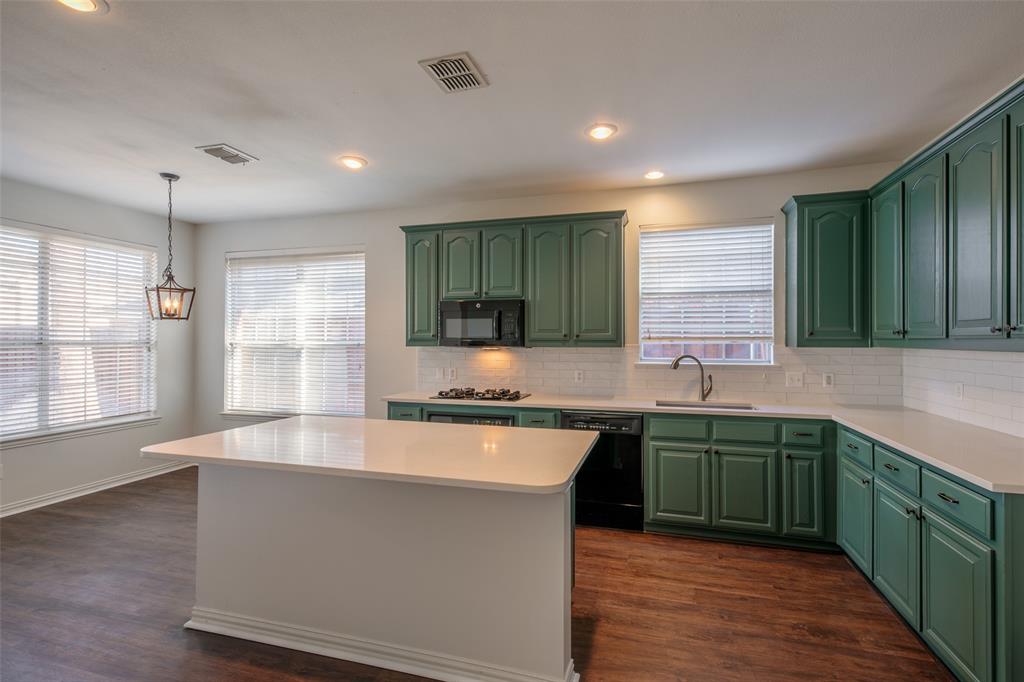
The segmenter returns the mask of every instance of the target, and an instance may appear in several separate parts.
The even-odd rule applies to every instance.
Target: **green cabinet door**
[[[621,230],[618,220],[596,220],[572,224],[573,340],[577,345],[622,345],[622,263]]]
[[[712,450],[713,515],[712,522],[716,528],[740,530],[761,533],[778,533],[777,511],[778,506],[776,476],[777,466],[775,449],[727,446],[714,446]]]
[[[904,180],[905,321],[906,339],[941,339],[946,337],[946,207],[945,156],[940,154],[910,173]]]
[[[438,295],[438,251],[439,231],[411,232],[406,234],[406,345],[437,345]]]
[[[993,679],[993,558],[991,549],[937,517],[934,513],[926,512],[923,527],[922,543],[923,579],[922,637],[954,671],[960,679],[984,682]]]
[[[1005,335],[1006,313],[1008,308],[1005,258],[1007,254],[1006,238],[1005,193],[1004,118],[997,117],[982,125],[952,146],[949,151],[949,199],[950,337],[969,338],[997,338]]]
[[[570,227],[567,223],[529,224],[526,233],[527,248],[526,345],[564,345],[570,341],[571,313],[571,295]]]
[[[872,325],[871,334],[873,338],[888,341],[902,339],[904,334],[903,261],[903,220],[902,183],[897,182],[887,190],[873,198],[871,202],[872,226]]]
[[[785,450],[782,462],[782,535],[807,538],[822,538],[825,534],[824,505],[824,452],[818,451]]]
[[[880,480],[875,480],[873,549],[874,563],[872,578],[875,584],[891,603],[915,629],[920,629],[920,582],[921,572],[920,557],[921,533],[918,504],[898,492]]]
[[[647,518],[651,521],[691,526],[709,526],[711,517],[709,455],[709,447],[705,444],[688,444],[651,441],[648,446]]]
[[[473,299],[481,297],[481,266],[480,229],[459,229],[457,230],[444,230],[441,234],[441,247],[442,299]]]
[[[841,456],[837,489],[837,541],[856,565],[869,576],[873,572],[873,545],[872,541],[873,525],[873,501],[872,497],[873,477],[849,461]]]
[[[1011,182],[1010,198],[1011,254],[1011,313],[1010,318],[1011,334],[1016,337],[1024,337],[1024,99],[1009,109],[1011,162],[1010,166]]]
[[[482,230],[482,248],[483,298],[523,298],[523,229],[520,225],[510,227],[489,227]]]

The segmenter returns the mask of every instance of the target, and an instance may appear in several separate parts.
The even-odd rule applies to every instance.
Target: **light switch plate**
[[[786,372],[786,387],[804,387],[804,376],[803,372]]]
[[[834,373],[822,373],[822,387],[827,388],[834,388],[835,382],[835,377]]]
[[[964,383],[956,383],[954,386],[954,394],[957,400],[964,400]]]

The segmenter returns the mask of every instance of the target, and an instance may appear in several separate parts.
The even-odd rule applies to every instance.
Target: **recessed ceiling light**
[[[356,156],[347,155],[339,157],[338,162],[347,168],[353,170],[359,170],[363,168],[367,165],[367,161],[363,158]]]
[[[614,124],[606,123],[595,123],[586,130],[588,136],[595,140],[602,141],[607,139],[615,135],[618,129]]]
[[[660,179],[664,177],[664,173],[659,170],[653,170],[645,173],[644,178],[651,180],[655,180]]]
[[[57,0],[62,4],[76,11],[85,13],[106,14],[109,10],[109,6],[106,0]]]

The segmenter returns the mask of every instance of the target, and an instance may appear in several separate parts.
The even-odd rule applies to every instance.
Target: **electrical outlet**
[[[583,370],[575,370],[574,375],[574,381],[577,385],[583,383],[584,379],[584,374]]]
[[[453,383],[457,378],[457,369],[454,367],[450,367],[447,371],[448,375],[448,380]]]
[[[834,373],[822,373],[822,387],[827,388],[833,388],[835,384],[835,377]]]
[[[786,387],[788,388],[804,387],[804,374],[801,372],[786,372]]]
[[[954,394],[957,400],[964,400],[964,383],[956,383],[954,386]]]

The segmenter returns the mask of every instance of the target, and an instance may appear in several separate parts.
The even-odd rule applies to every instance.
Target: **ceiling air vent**
[[[449,93],[458,92],[486,87],[488,83],[468,53],[463,52],[442,57],[423,60],[418,62],[444,92]]]
[[[258,161],[258,158],[228,145],[221,143],[212,145],[198,146],[197,149],[231,164],[243,164],[254,161]]]

